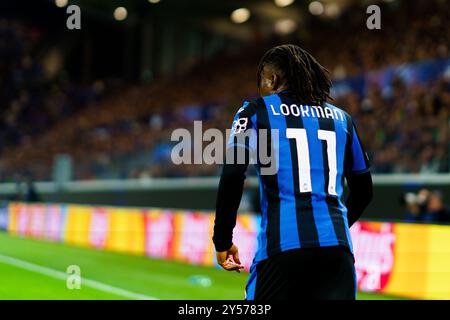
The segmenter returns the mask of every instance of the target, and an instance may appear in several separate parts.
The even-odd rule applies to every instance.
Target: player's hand
[[[240,272],[240,270],[244,268],[239,259],[238,248],[233,244],[229,250],[225,251],[216,253],[218,264],[224,269],[228,271],[235,271]]]

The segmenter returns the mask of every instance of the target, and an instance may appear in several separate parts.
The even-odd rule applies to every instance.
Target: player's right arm
[[[356,126],[349,116],[348,118],[350,122],[348,127],[349,135],[349,140],[346,147],[345,171],[345,175],[349,189],[349,193],[345,203],[348,211],[347,215],[349,227],[351,227],[360,217],[369,204],[372,199],[373,195],[372,177],[371,176],[369,160],[358,135]]]
[[[218,190],[216,202],[216,210],[213,240],[217,254],[218,263],[226,270],[238,270],[242,268],[239,260],[237,247],[233,243],[232,238],[233,230],[236,224],[237,214],[243,191],[246,171],[250,160],[250,153],[255,151],[255,134],[249,130],[254,128],[254,105],[250,105],[247,101],[242,108],[237,113],[233,122],[231,135],[227,147],[226,160],[222,170]],[[228,261],[229,256],[233,257],[234,263]]]

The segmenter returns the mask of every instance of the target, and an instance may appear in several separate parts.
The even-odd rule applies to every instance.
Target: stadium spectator
[[[426,214],[427,208],[427,203],[430,192],[429,190],[424,188],[424,189],[419,190],[417,194],[412,192],[407,192],[401,202],[405,204],[406,214],[405,221],[410,222],[423,222]]]
[[[406,214],[405,221],[410,222],[442,223],[450,223],[450,208],[444,203],[442,191],[438,190],[421,189],[417,194],[410,192],[404,196],[404,201],[406,208]]]
[[[427,222],[450,223],[450,208],[444,204],[442,192],[438,190],[434,190],[429,193],[427,204],[427,209],[424,221]]]
[[[35,187],[35,185],[31,177],[28,177],[26,181],[26,190],[25,201],[28,202],[37,202],[41,201],[41,198],[37,191]]]

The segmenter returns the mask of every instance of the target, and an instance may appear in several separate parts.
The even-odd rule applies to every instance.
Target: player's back
[[[368,170],[367,158],[361,146],[351,117],[344,111],[328,103],[318,106],[305,105],[289,92],[285,92],[254,100],[253,105],[247,112],[251,117],[252,126],[258,133],[258,145],[261,146],[261,139],[265,139],[274,156],[278,170],[273,175],[263,175],[259,161],[257,166],[260,182],[262,219],[259,237],[259,247],[255,260],[262,260],[279,252],[297,248],[301,248],[344,245],[352,250],[347,219],[347,211],[343,201],[344,175]],[[264,137],[259,133],[261,129],[267,129],[268,136]]]

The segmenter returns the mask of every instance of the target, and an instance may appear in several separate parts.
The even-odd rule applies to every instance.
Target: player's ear
[[[281,81],[280,81],[281,79],[279,75],[275,73],[273,73],[271,77],[271,89],[274,91],[278,91],[276,90],[280,87]]]

